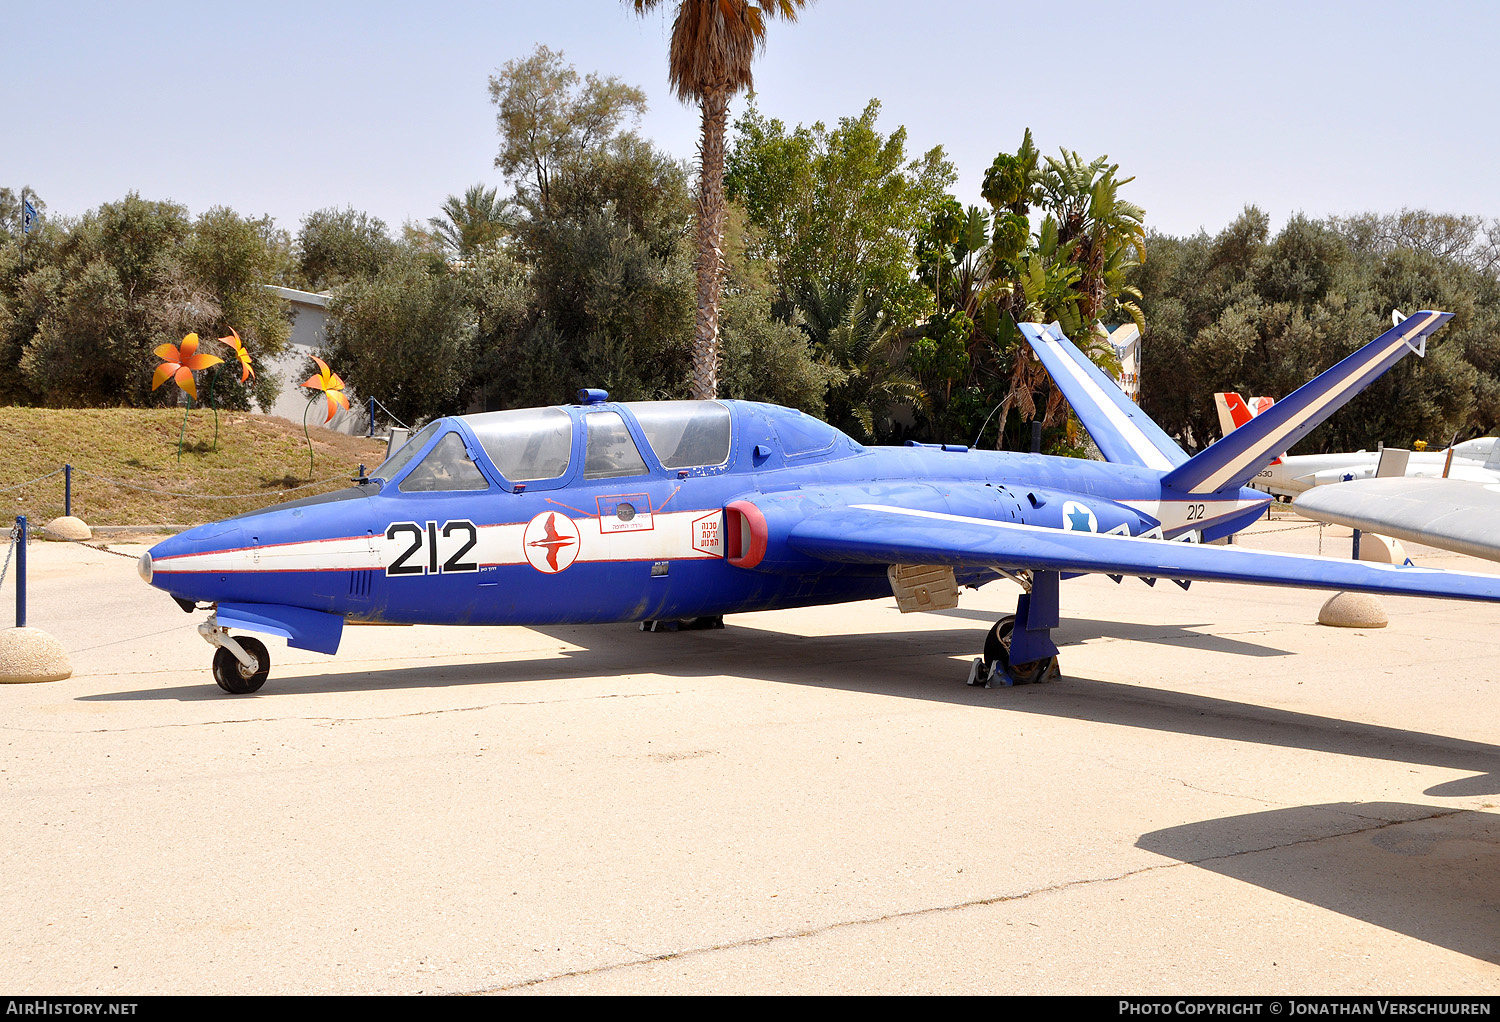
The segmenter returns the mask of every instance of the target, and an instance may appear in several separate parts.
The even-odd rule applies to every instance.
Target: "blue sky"
[[[1018,3],[971,0],[818,0],[796,24],[771,23],[768,49],[755,65],[759,107],[790,123],[833,122],[880,98],[882,131],[906,125],[911,155],[941,144],[959,169],[958,197],[975,203],[984,170],[999,150],[1014,150],[1028,125],[1044,154],[1065,146],[1088,158],[1105,154],[1136,179],[1121,194],[1145,207],[1150,227],[1177,234],[1222,228],[1247,202],[1261,205],[1278,225],[1297,210],[1313,216],[1416,207],[1500,217],[1500,129],[1493,59],[1500,46],[1500,2],[1356,3]],[[147,198],[176,200],[196,214],[220,204],[248,215],[269,214],[291,231],[315,208],[352,205],[398,225],[436,215],[445,198],[476,182],[505,186],[492,164],[498,143],[486,82],[499,66],[545,42],[577,66],[644,87],[651,105],[640,130],[679,159],[695,156],[698,115],[675,101],[665,80],[669,23],[659,14],[642,19],[618,0],[414,4],[263,0],[256,4],[22,2],[5,4],[6,42],[0,64],[0,185],[34,187],[54,213],[74,215],[135,190]]]

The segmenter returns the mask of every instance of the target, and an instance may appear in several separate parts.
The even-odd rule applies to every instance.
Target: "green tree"
[[[515,226],[516,218],[508,209],[509,202],[498,198],[496,188],[486,189],[481,183],[467,189],[463,198],[451,194],[443,205],[443,216],[428,219],[432,235],[443,249],[462,260],[472,258],[481,248],[498,242]]]
[[[258,373],[244,385],[230,364],[215,372],[213,399],[220,406],[247,408],[252,399],[265,409],[275,401],[279,383],[273,375],[259,371],[264,361],[282,352],[291,332],[285,302],[265,285],[291,279],[296,270],[288,234],[276,228],[270,218],[247,219],[225,207],[215,207],[198,218],[180,256],[189,279],[196,281],[216,301],[221,314],[210,330],[211,337],[226,336],[231,328],[241,335]]]
[[[692,207],[684,167],[632,132],[618,132],[571,151],[567,158],[549,165],[548,200],[542,205],[533,193],[523,200],[530,214],[519,223],[504,262],[491,259],[485,265],[507,282],[498,293],[509,296],[480,318],[478,382],[488,407],[551,404],[570,399],[579,387],[604,387],[619,399],[680,396],[686,388],[691,334],[691,284],[689,259],[684,243]],[[525,292],[524,311],[512,300]]]
[[[540,219],[553,214],[554,179],[579,165],[592,151],[614,138],[626,117],[637,120],[647,107],[644,92],[613,77],[603,78],[591,73],[579,85],[579,75],[560,53],[540,44],[530,57],[509,61],[489,82],[491,101],[498,107],[497,127],[502,143],[494,165],[517,182],[518,201]]]
[[[248,220],[219,207],[193,221],[179,204],[148,201],[133,193],[118,202],[105,204],[74,221],[49,221],[22,246],[11,237],[0,244],[0,399],[63,406],[161,403],[178,399],[176,389],[150,390],[155,350],[161,343],[179,343],[185,334],[195,332],[209,341],[236,328],[256,358],[276,354],[284,344],[288,330],[282,301],[262,285],[290,273],[289,242],[268,220]],[[264,405],[275,397],[275,381],[267,375],[247,390],[224,374],[213,394],[215,404],[246,408],[252,399]]]
[[[473,311],[462,279],[443,268],[436,269],[419,253],[407,249],[396,252],[373,276],[344,282],[331,304],[325,346],[319,354],[362,394],[376,397],[398,418],[409,423],[464,411],[469,385],[474,339]]]
[[[1219,435],[1211,396],[1218,390],[1281,397],[1389,327],[1391,310],[1443,309],[1456,316],[1429,344],[1426,359],[1407,358],[1382,376],[1298,446],[1297,453],[1372,448],[1378,442],[1407,447],[1417,439],[1444,445],[1455,433],[1471,435],[1490,430],[1500,418],[1500,283],[1459,256],[1437,255],[1425,248],[1376,241],[1348,225],[1380,223],[1384,218],[1372,215],[1319,222],[1296,216],[1273,238],[1265,214],[1251,206],[1217,236],[1151,237],[1152,260],[1132,271],[1131,279],[1144,295],[1148,329],[1143,335],[1142,406],[1190,449],[1201,448]]]
[[[1346,217],[1331,217],[1327,222],[1329,228],[1340,234],[1352,251],[1383,255],[1404,249],[1468,267],[1491,276],[1500,275],[1500,219],[1486,220],[1479,216],[1435,213],[1427,210],[1404,209],[1394,214],[1365,213]]]
[[[1087,163],[1070,150],[1043,161],[1028,129],[1016,153],[998,153],[985,177],[982,192],[991,209],[963,208],[950,197],[939,203],[919,237],[919,277],[934,297],[934,310],[911,343],[909,359],[934,400],[927,431],[932,439],[979,441],[993,423],[1004,444],[1025,443],[1033,419],[1052,430],[1050,442],[1056,450],[1080,450],[1079,428],[1063,398],[1017,328],[1019,322],[1058,322],[1066,334],[1107,371],[1119,371],[1101,321],[1124,316],[1141,323],[1140,294],[1128,276],[1144,251],[1144,212],[1119,196],[1118,168],[1102,158]],[[1031,229],[1034,211],[1043,215],[1035,234]]]
[[[827,421],[856,437],[872,443],[890,431],[889,412],[897,405],[922,407],[927,397],[916,379],[904,370],[900,324],[884,314],[880,295],[847,285],[824,286],[812,281],[798,301],[804,316],[802,327],[814,349],[834,372],[827,397]]]
[[[399,247],[382,220],[351,208],[342,209],[328,208],[313,212],[304,219],[296,240],[297,272],[302,286],[316,292],[327,291],[347,281],[371,278],[398,254]]]
[[[799,327],[774,314],[776,292],[769,279],[765,261],[751,258],[749,253],[757,247],[754,228],[748,224],[746,212],[738,202],[729,202],[725,238],[725,272],[722,296],[719,391],[726,397],[767,402],[800,409],[821,419],[825,413],[825,399],[830,385],[843,380],[843,372],[815,354],[808,337]]]
[[[751,3],[746,0],[677,0],[669,56],[669,79],[681,101],[698,104],[701,110],[700,173],[697,202],[697,305],[694,340],[692,396],[712,399],[717,391],[719,304],[725,208],[725,145],[729,98],[752,87],[752,58],[765,47],[766,20],[774,17],[793,22],[807,0],[773,0]],[[644,15],[668,0],[634,0],[636,12]]]
[[[842,118],[832,131],[821,122],[789,131],[781,121],[764,117],[753,105],[735,124],[736,135],[728,157],[726,185],[729,195],[743,202],[764,246],[754,255],[767,260],[780,295],[780,311],[786,316],[808,282],[851,284],[882,295],[886,314],[907,327],[932,310],[931,290],[913,277],[915,244],[944,201],[957,175],[939,146],[911,162],[906,159],[906,130],[901,126],[887,136],[875,129],[881,105],[873,99],[859,116]]]
[[[1144,323],[1133,294],[1124,295],[1123,272],[1144,257],[1145,210],[1119,197],[1119,188],[1135,178],[1116,179],[1117,167],[1102,156],[1086,164],[1077,153],[1064,149],[1059,160],[1049,157],[1040,179],[1041,202],[1055,221],[1059,246],[1073,246],[1068,257],[1078,268],[1078,313],[1086,325],[1122,309],[1142,327]]]

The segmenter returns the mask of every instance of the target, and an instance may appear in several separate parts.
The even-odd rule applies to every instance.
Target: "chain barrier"
[[[14,524],[11,529],[9,535],[10,542],[7,551],[3,567],[0,567],[0,587],[3,587],[4,580],[8,570],[12,555],[19,539],[19,524]]]
[[[1315,521],[1297,525],[1285,526],[1278,528],[1261,530],[1254,533],[1247,533],[1250,535],[1267,535],[1287,531],[1318,527],[1319,528],[1323,527],[1326,523]]]
[[[269,491],[232,495],[209,495],[177,492],[123,482],[81,469],[74,469],[74,475],[87,476],[118,487],[182,498],[201,500],[234,500],[255,497],[265,498],[270,495]],[[280,495],[348,479],[345,475],[339,475],[276,491]]]
[[[372,397],[368,399],[372,401],[378,406],[394,421],[399,425],[406,429],[411,430],[409,426],[398,418],[377,398]]]
[[[110,549],[107,545],[80,540],[67,540],[70,542],[87,548],[130,559],[135,560],[139,559],[137,555],[121,551],[117,551]]]
[[[323,486],[347,479],[342,475],[333,476],[292,487],[241,494],[220,495],[180,492],[125,482],[75,467],[71,470],[74,477],[89,477],[104,484],[126,489],[190,500],[207,501],[230,501],[257,498],[280,503],[284,495]],[[0,488],[0,494],[23,489],[64,473],[66,469],[60,468],[51,472],[15,485]]]
[[[120,481],[75,467],[72,471],[75,477],[88,476],[102,483],[127,489],[192,500],[215,501],[228,501],[258,498],[280,503],[283,495],[327,485],[331,483],[346,480],[347,476],[339,475],[280,490],[231,495],[211,495],[177,492]],[[106,544],[79,540],[65,540],[80,546],[121,557],[136,559],[136,555],[110,549]],[[65,467],[19,484],[0,489],[1,493],[22,489],[64,473]],[[9,534],[11,541],[6,553],[4,568],[0,570],[0,584],[3,584],[18,537],[18,527],[13,526]]]
[[[8,492],[27,487],[33,484],[63,473],[65,469],[59,468],[59,469],[40,477],[12,486],[0,488],[0,493]]]

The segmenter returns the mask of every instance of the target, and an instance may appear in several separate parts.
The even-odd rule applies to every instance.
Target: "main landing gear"
[[[1028,590],[1019,597],[1016,614],[1003,617],[993,626],[984,643],[983,656],[972,661],[967,685],[989,687],[1046,682],[1060,677],[1057,661],[1058,650],[1050,637],[1050,629],[1057,626],[1059,617],[1058,594],[1059,576],[1057,572],[1035,571],[1028,576],[1011,576]]]
[[[211,614],[209,618],[198,626],[198,633],[216,649],[212,663],[212,672],[218,686],[229,694],[248,694],[258,691],[266,680],[269,672],[270,660],[267,648],[259,640],[246,636],[230,637],[227,629],[218,625],[216,615]]]
[[[723,615],[712,616],[680,619],[652,619],[644,620],[639,623],[639,629],[644,632],[678,631],[724,629]]]
[[[1057,679],[1060,675],[1055,655],[1018,663],[1011,661],[1011,646],[1016,620],[1015,615],[1007,615],[999,620],[988,633],[984,645],[984,656],[975,658],[971,666],[967,684],[973,686],[993,687],[1040,683]]]

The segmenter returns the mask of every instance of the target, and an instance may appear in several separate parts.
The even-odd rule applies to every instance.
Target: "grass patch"
[[[20,513],[37,527],[64,513],[64,480],[61,473],[17,489],[13,487],[61,469],[65,463],[73,466],[72,511],[90,525],[193,525],[345,486],[361,463],[371,469],[385,457],[385,443],[309,426],[315,463],[309,477],[308,450],[300,423],[246,412],[219,412],[217,451],[214,447],[214,412],[195,408],[189,415],[180,464],[176,453],[184,413],[171,409],[51,409],[0,406],[0,529]]]

